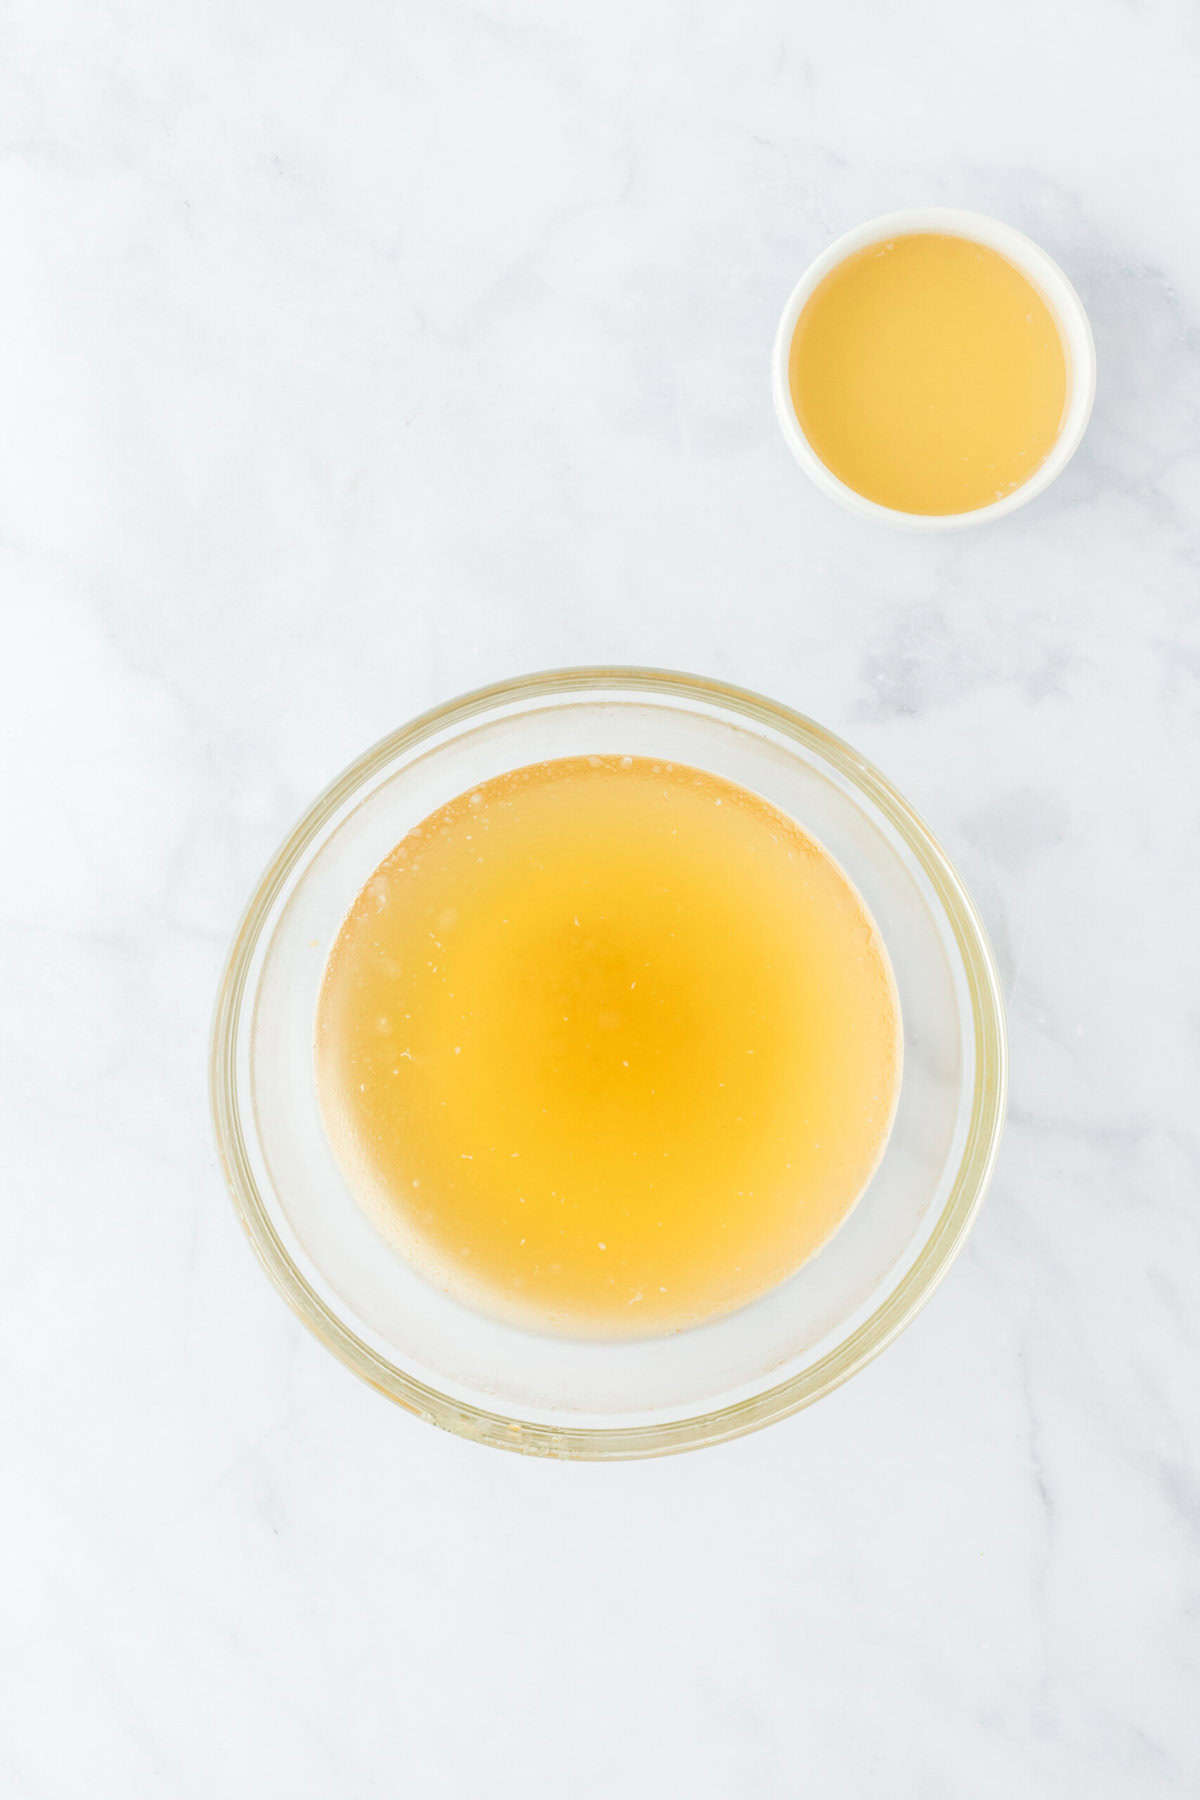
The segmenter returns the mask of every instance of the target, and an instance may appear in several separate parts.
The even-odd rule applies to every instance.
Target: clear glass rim
[[[849,745],[811,719],[755,693],[707,678],[669,671],[615,666],[570,668],[516,678],[478,689],[426,712],[381,740],[343,771],[315,800],[269,863],[240,921],[218,989],[212,1031],[209,1070],[211,1109],[218,1150],[236,1211],[268,1276],[302,1322],[354,1372],[411,1413],[475,1441],[536,1455],[596,1460],[637,1458],[683,1451],[740,1436],[799,1410],[838,1387],[880,1353],[915,1316],[949,1268],[965,1239],[983,1197],[996,1156],[1005,1110],[1008,1056],[998,975],[981,920],[949,859],[917,814],[874,766]],[[389,761],[445,729],[502,706],[530,699],[607,691],[698,701],[758,722],[818,753],[882,812],[918,861],[939,899],[963,960],[974,1032],[975,1078],[963,1150],[942,1212],[919,1256],[879,1307],[835,1348],[809,1368],[759,1393],[725,1407],[678,1420],[606,1427],[551,1426],[471,1406],[407,1375],[355,1334],[314,1291],[277,1233],[253,1172],[242,1128],[244,1101],[237,1078],[238,1031],[245,988],[262,931],[279,894],[303,854],[339,808]]]

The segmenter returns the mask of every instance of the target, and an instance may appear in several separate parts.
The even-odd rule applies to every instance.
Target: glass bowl
[[[264,1268],[303,1322],[353,1370],[413,1413],[477,1441],[533,1454],[600,1459],[663,1454],[717,1442],[789,1415],[844,1382],[895,1337],[928,1297],[964,1241],[993,1165],[1003,1117],[1006,1061],[1002,1006],[993,963],[977,913],[946,857],[910,806],[859,753],[813,722],[759,696],[698,677],[640,669],[596,668],[539,674],[481,690],[425,714],[365,753],[316,800],[269,865],[240,924],[218,994],[211,1055],[211,1095],[218,1146],[237,1209]],[[736,1313],[673,1335],[612,1342],[545,1336],[475,1313],[425,1281],[373,1227],[348,1190],[322,1130],[313,1074],[313,1020],[326,957],[349,905],[381,859],[409,829],[449,799],[503,771],[546,758],[608,752],[690,763],[745,785],[789,813],[841,863],[867,902],[889,949],[903,1013],[903,1079],[893,1131],[875,1177],[839,1232],[792,1277]]]

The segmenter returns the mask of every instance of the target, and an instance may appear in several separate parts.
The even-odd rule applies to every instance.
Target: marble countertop
[[[4,790],[1,1350],[5,1392],[0,1790],[18,1800],[378,1800],[523,1795],[1010,1800],[1012,1794],[1179,1800],[1198,1792],[1200,1219],[1197,751],[1200,716],[1200,238],[1195,230],[1200,24],[1188,7],[1119,4],[761,7],[346,4],[19,3],[5,16],[0,131]],[[234,918],[269,854],[315,790],[374,738],[435,701],[507,673],[594,660],[686,667],[766,690],[844,734],[889,773],[940,834],[980,901],[1004,972],[1012,1042],[1012,1114],[992,1192],[961,1262],[910,1331],[846,1389],[768,1432],[691,1457],[612,1467],[542,1464],[475,1448],[408,1418],[351,1377],[290,1317],[250,1256],[216,1169],[203,1086],[210,1003]],[[777,313],[804,264],[833,234],[877,212],[927,201],[988,210],[1026,229],[1060,259],[1091,309],[1100,360],[1098,407],[1081,453],[1050,495],[992,529],[913,539],[845,515],[805,484],[776,431],[767,370]]]

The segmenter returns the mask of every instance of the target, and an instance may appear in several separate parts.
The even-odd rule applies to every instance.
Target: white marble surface
[[[1200,240],[1195,229],[1200,33],[1194,8],[1161,4],[722,6],[376,3],[170,6],[29,0],[6,9],[1,67],[0,539],[4,600],[3,1162],[0,1791],[19,1800],[377,1800],[524,1795],[1008,1800],[1012,1794],[1182,1800],[1200,1788],[1196,1708],[1200,1617],[1197,732],[1200,709]],[[292,1321],[242,1242],[210,1148],[203,1073],[210,1002],[233,919],[269,852],[321,782],[415,709],[505,673],[595,659],[691,667],[765,689],[847,734],[897,780],[957,856],[993,931],[1009,994],[1014,1104],[997,1180],[967,1253],[917,1324],[849,1388],[771,1431],[694,1457],[622,1467],[544,1465],[474,1448],[409,1419],[352,1378]],[[803,264],[832,234],[875,212],[929,199],[997,212],[1058,255],[1091,308],[1101,361],[1098,409],[1081,455],[1050,496],[994,528],[934,542],[868,528],[816,495],[789,461],[770,412],[767,355],[778,310]]]

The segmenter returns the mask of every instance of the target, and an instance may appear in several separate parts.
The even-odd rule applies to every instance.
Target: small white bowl
[[[1078,294],[1062,270],[1038,245],[1013,227],[984,215],[952,208],[926,207],[893,212],[868,221],[840,237],[812,262],[793,291],[782,313],[773,351],[773,394],[780,426],[791,451],[816,486],[854,512],[918,531],[946,531],[984,523],[1016,510],[1047,488],[1066,466],[1081,441],[1092,410],[1096,379],[1095,347],[1088,317]],[[1068,402],[1061,431],[1047,457],[1025,483],[995,502],[964,512],[930,515],[909,513],[873,502],[841,481],[818,456],[800,426],[790,393],[789,359],[792,340],[801,312],[824,277],[849,256],[870,244],[925,231],[967,238],[997,251],[1027,276],[1047,303],[1059,327],[1067,358]]]

